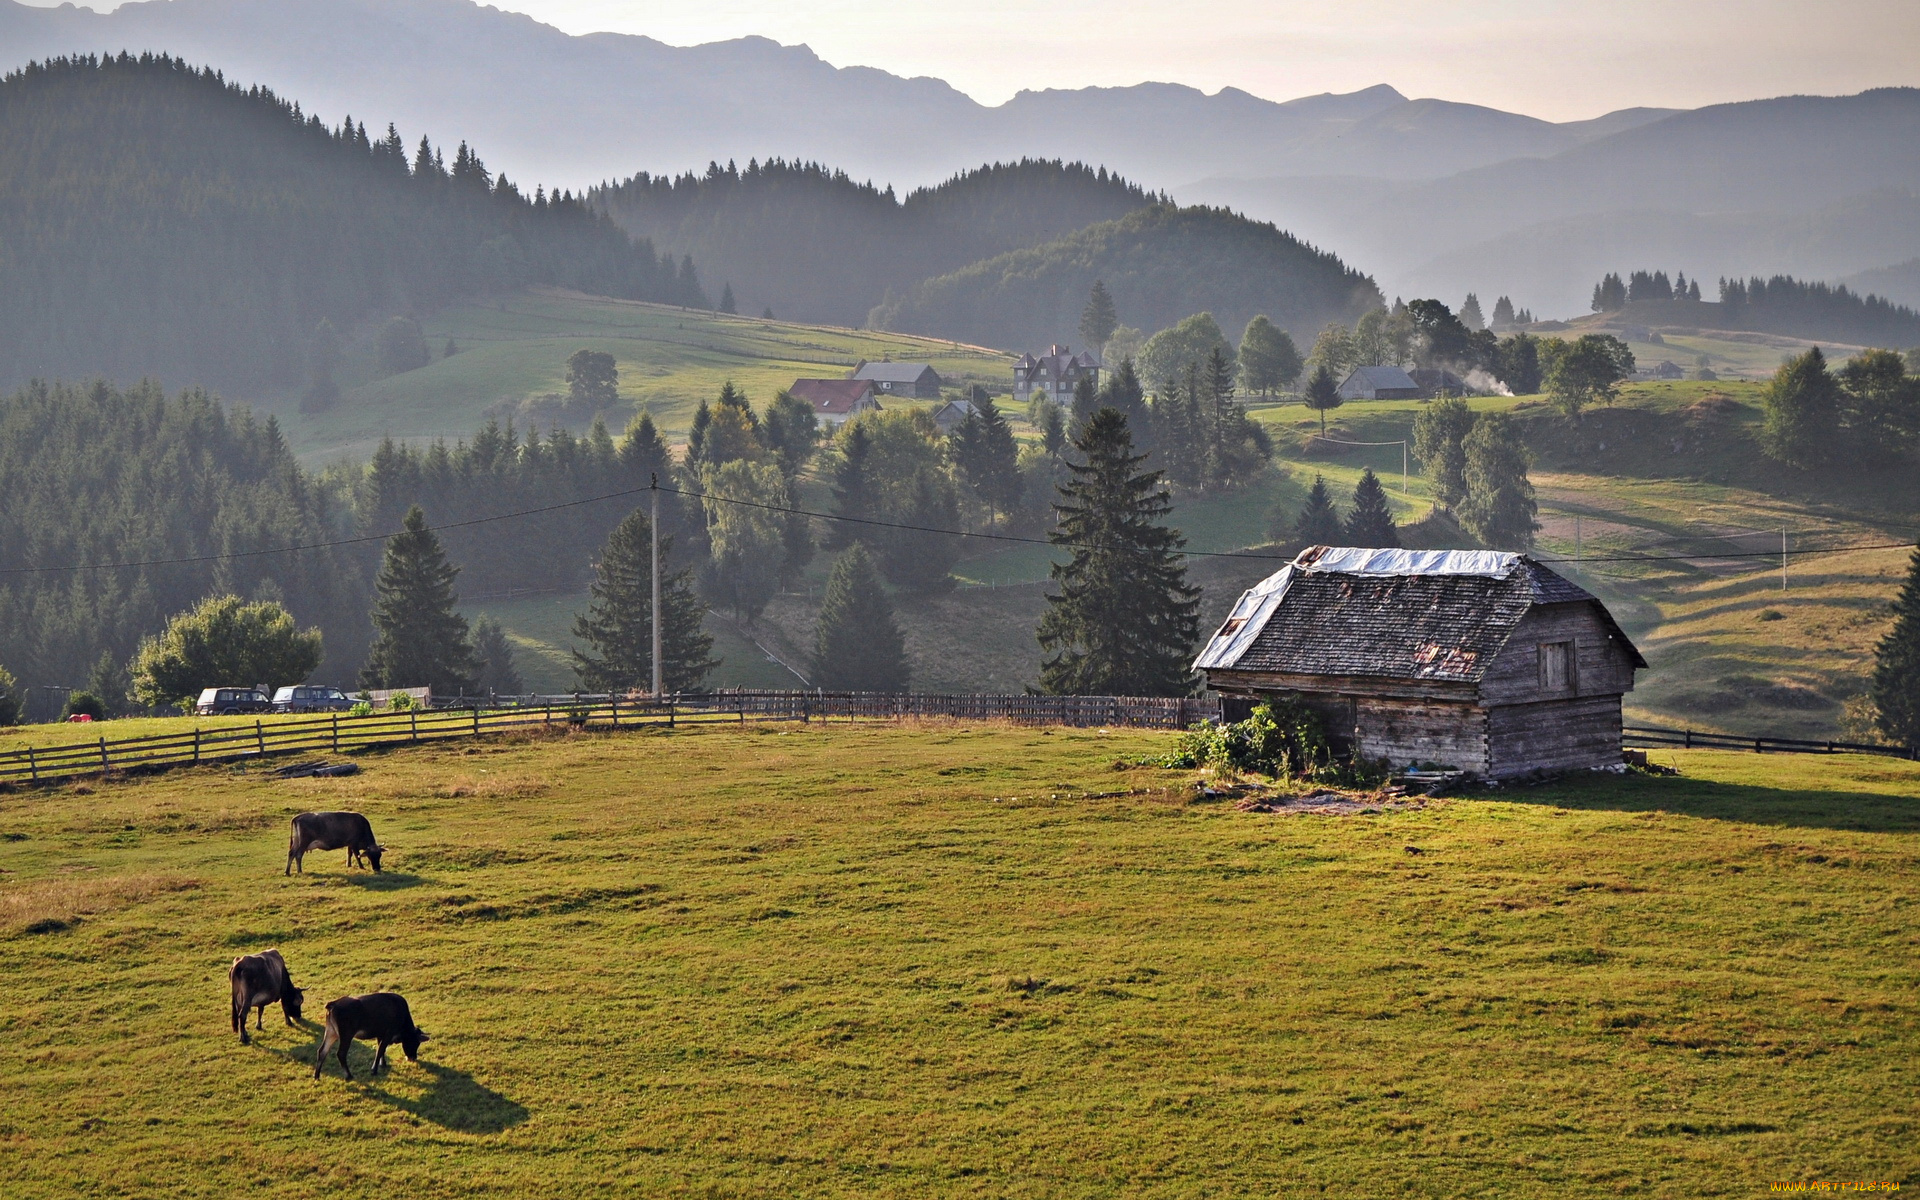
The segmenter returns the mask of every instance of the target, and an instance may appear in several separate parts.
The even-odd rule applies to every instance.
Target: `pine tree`
[[[458,612],[452,585],[460,570],[448,563],[439,541],[429,528],[423,510],[416,505],[407,511],[402,532],[388,539],[373,612],[374,641],[360,679],[364,686],[378,688],[429,687],[444,694],[476,690],[478,668],[468,638],[468,623]]]
[[[833,470],[832,491],[835,515],[847,519],[830,523],[826,543],[830,548],[849,546],[869,531],[857,523],[873,519],[875,500],[869,466],[873,443],[864,423],[854,421],[841,439],[840,456]]]
[[[982,424],[980,459],[986,482],[990,521],[995,512],[1004,513],[1012,511],[1020,502],[1024,484],[1018,468],[1018,445],[1010,426],[998,409],[990,394],[976,384],[972,402]]]
[[[1910,573],[1893,604],[1894,626],[1879,644],[1869,693],[1877,710],[1876,724],[1883,734],[1899,744],[1920,747],[1920,545],[1910,558]]]
[[[1483,543],[1497,548],[1521,550],[1531,547],[1537,525],[1534,491],[1527,474],[1530,456],[1508,417],[1500,412],[1480,415],[1463,442],[1466,495],[1459,512],[1461,524]]]
[[[1086,342],[1097,348],[1103,348],[1119,325],[1116,308],[1102,281],[1096,280],[1092,288],[1078,328]]]
[[[731,290],[730,281],[723,284],[723,290],[718,311],[724,314],[732,315],[737,313],[737,305],[733,294]]]
[[[1323,476],[1316,475],[1300,513],[1294,523],[1292,532],[1295,539],[1308,545],[1339,545],[1344,535],[1343,522],[1334,504]]]
[[[1052,577],[1060,590],[1046,596],[1048,607],[1036,632],[1042,649],[1050,655],[1043,663],[1038,688],[1048,694],[1187,695],[1193,686],[1189,663],[1198,634],[1199,589],[1187,584],[1180,534],[1163,524],[1173,505],[1157,471],[1136,473],[1147,456],[1135,453],[1126,420],[1116,409],[1098,411],[1075,446],[1085,463],[1068,461],[1071,477],[1059,487],[1058,524],[1050,539],[1072,550],[1069,562],[1052,566]]]
[[[883,530],[886,536],[881,544],[881,563],[888,579],[903,590],[922,594],[950,590],[954,584],[951,572],[960,555],[962,538],[929,530],[958,530],[959,526],[958,498],[951,480],[942,472],[924,467],[914,476],[908,505],[898,518],[899,524],[914,527]]]
[[[1374,472],[1367,468],[1354,489],[1352,510],[1345,524],[1346,543],[1350,546],[1372,548],[1397,548],[1401,545],[1386,494]]]
[[[592,691],[650,690],[652,669],[651,526],[646,510],[636,509],[615,528],[596,564],[588,612],[575,617],[573,635],[589,649],[572,651],[574,669],[584,689]],[[661,537],[662,581],[661,675],[663,689],[670,693],[699,690],[706,677],[720,663],[711,657],[713,639],[702,630],[704,610],[693,590],[689,567],[670,572],[673,538]]]
[[[1496,301],[1491,320],[1491,328],[1500,329],[1512,326],[1515,322],[1515,310],[1509,296],[1501,295]]]
[[[1469,331],[1477,331],[1485,328],[1486,324],[1481,307],[1476,294],[1469,292],[1458,315],[1461,322]]]
[[[685,463],[689,471],[696,474],[705,460],[705,447],[706,439],[714,414],[703,396],[696,410],[689,431]]]
[[[862,542],[854,541],[832,568],[816,627],[811,682],[818,688],[840,691],[902,692],[908,689],[909,673],[903,638],[871,556]]]
[[[1305,406],[1319,413],[1321,420],[1321,434],[1324,438],[1326,430],[1326,413],[1345,403],[1338,390],[1338,383],[1327,365],[1323,363],[1314,370],[1303,396]]]
[[[1066,427],[1069,438],[1077,438],[1095,412],[1101,407],[1099,395],[1092,379],[1083,376],[1075,385]]]
[[[1803,467],[1813,466],[1826,459],[1833,450],[1839,422],[1839,389],[1819,348],[1815,347],[1781,365],[1762,396],[1764,418],[1761,436],[1762,447],[1768,455],[1782,462]]]
[[[1039,418],[1036,422],[1041,436],[1042,447],[1049,456],[1058,458],[1067,445],[1066,422],[1057,403],[1043,398],[1033,414]]]
[[[478,688],[483,691],[495,695],[517,695],[526,690],[514,664],[512,648],[504,630],[494,618],[483,613],[476,618],[472,630],[472,642],[479,665]]]

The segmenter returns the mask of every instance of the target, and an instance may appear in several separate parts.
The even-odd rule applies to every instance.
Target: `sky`
[[[873,65],[901,75],[935,75],[989,105],[1027,88],[1123,85],[1162,79],[1214,90],[1231,85],[1276,100],[1389,82],[1411,97],[1435,96],[1565,121],[1636,105],[1682,107],[1798,92],[1836,94],[1895,84],[1920,86],[1920,0],[1423,0],[787,0],[496,0],[499,7],[520,11],[572,33],[607,31],[643,34],[680,46],[758,33],[786,44],[805,43],[833,65]]]
[[[1230,85],[1275,100],[1389,83],[1411,97],[1432,96],[1571,121],[1630,106],[1685,107],[1793,93],[1843,94],[1875,86],[1920,84],[1920,0],[1271,0],[642,0],[499,0],[495,6],[530,15],[572,34],[602,31],[642,34],[679,46],[756,34],[809,47],[835,66],[870,65],[904,76],[937,76],[988,105],[1001,103],[1020,89],[1124,85],[1150,80],[1180,82],[1211,91]],[[116,5],[92,0],[99,12]]]

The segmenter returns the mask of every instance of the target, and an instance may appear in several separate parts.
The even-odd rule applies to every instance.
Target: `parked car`
[[[353,700],[337,688],[328,686],[302,685],[278,688],[272,700],[272,711],[284,713],[344,712],[352,708]]]
[[[265,713],[273,711],[274,706],[266,694],[254,688],[230,687],[204,689],[194,706],[195,715],[229,715],[247,713]]]

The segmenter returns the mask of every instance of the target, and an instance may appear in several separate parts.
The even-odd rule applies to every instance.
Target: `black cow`
[[[338,1060],[348,1079],[352,1079],[348,1058],[350,1045],[356,1037],[372,1038],[378,1043],[373,1068],[375,1075],[386,1061],[387,1046],[398,1041],[410,1061],[416,1061],[419,1045],[430,1037],[414,1024],[406,1000],[396,993],[378,992],[357,997],[342,997],[326,1004],[327,1017],[315,1061],[314,1078],[319,1079],[327,1053],[337,1050]]]
[[[351,812],[309,812],[293,817],[286,874],[291,874],[297,865],[303,874],[303,856],[309,851],[347,848],[348,866],[352,866],[363,855],[375,873],[380,872],[383,849],[376,841],[369,821],[362,814]]]
[[[300,1018],[304,995],[303,990],[293,984],[282,956],[275,948],[262,953],[236,958],[230,969],[232,1028],[239,1033],[243,1046],[251,1041],[244,1022],[249,1009],[256,1009],[256,1028],[262,1028],[264,1007],[276,1001],[281,1004],[286,1024],[293,1027]]]

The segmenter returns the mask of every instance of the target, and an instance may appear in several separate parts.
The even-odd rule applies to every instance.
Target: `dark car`
[[[278,688],[273,698],[272,707],[274,712],[287,713],[344,712],[352,707],[354,701],[337,688],[317,685],[298,685]]]
[[[253,688],[237,687],[222,687],[203,689],[193,709],[196,715],[228,715],[248,713],[267,713],[273,711],[273,705],[265,693]]]

